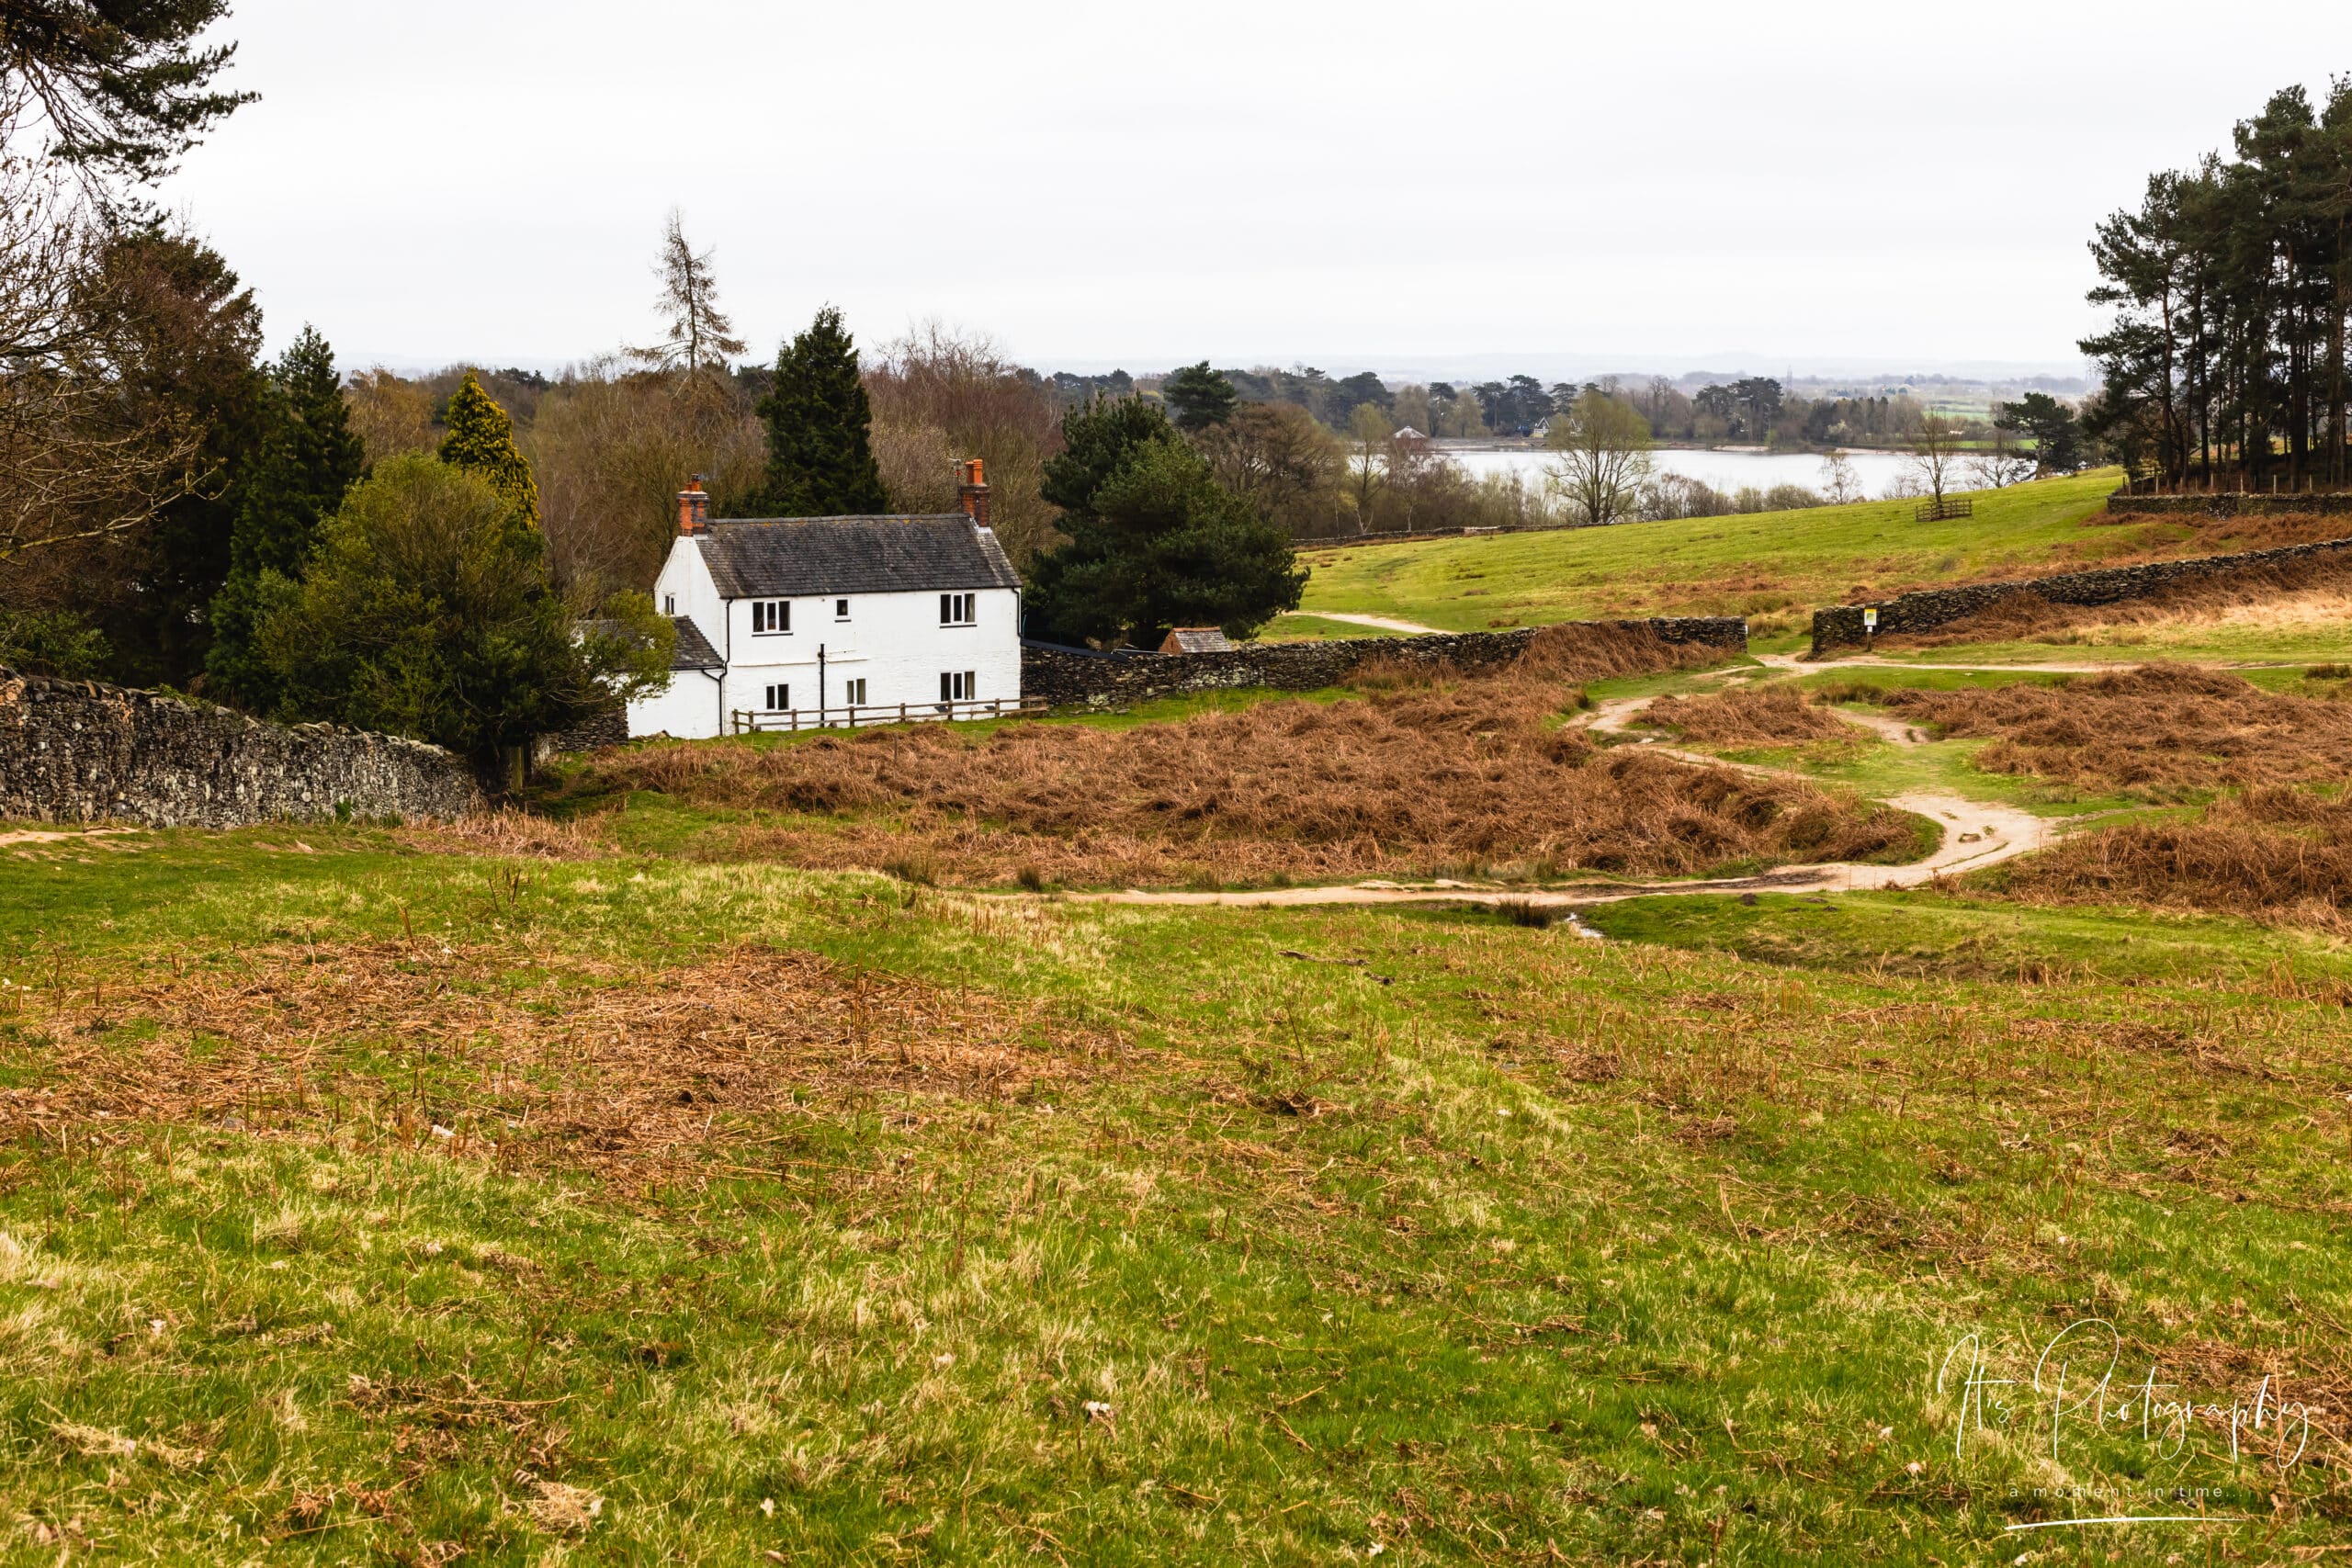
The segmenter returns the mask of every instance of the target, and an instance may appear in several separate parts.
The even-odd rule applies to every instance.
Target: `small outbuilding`
[[[1172,629],[1160,646],[1159,651],[1164,654],[1205,653],[1233,651],[1235,646],[1219,626],[1204,627],[1180,627]]]

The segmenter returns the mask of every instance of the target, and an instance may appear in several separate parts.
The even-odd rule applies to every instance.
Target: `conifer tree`
[[[682,213],[673,208],[668,218],[658,270],[663,281],[659,310],[669,324],[669,334],[662,344],[627,350],[631,358],[662,370],[683,369],[690,375],[708,367],[725,372],[729,356],[743,353],[745,343],[733,335],[732,320],[718,309],[711,251],[695,252],[683,231]]]
[[[268,374],[260,453],[250,473],[241,481],[231,537],[229,576],[210,604],[214,640],[205,661],[210,678],[248,706],[264,712],[277,705],[277,682],[252,645],[254,629],[271,601],[300,577],[323,519],[334,513],[365,468],[364,447],[351,428],[330,344],[308,326]]]
[[[524,520],[536,529],[540,524],[539,495],[528,464],[514,442],[511,418],[482,389],[474,371],[469,370],[450,401],[446,420],[447,433],[437,452],[442,463],[476,472],[514,506]]]
[[[778,355],[772,391],[756,407],[768,427],[769,458],[764,489],[754,503],[771,516],[814,516],[884,513],[889,504],[870,445],[870,409],[852,337],[842,329],[840,310],[829,305]]]

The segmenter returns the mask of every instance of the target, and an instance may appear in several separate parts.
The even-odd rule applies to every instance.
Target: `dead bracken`
[[[86,992],[61,1011],[31,1002],[18,1018],[49,1032],[54,1088],[0,1088],[0,1135],[55,1139],[66,1130],[133,1122],[427,1144],[514,1168],[588,1168],[625,1192],[662,1179],[665,1165],[713,1156],[750,1120],[764,1122],[807,1097],[861,1095],[878,1089],[1001,1100],[1075,1077],[1116,1041],[1100,1032],[1064,1026],[1015,1004],[832,964],[811,953],[745,946],[698,964],[644,975],[582,959],[548,972],[505,950],[398,942],[263,953],[248,970],[106,984],[106,1010],[154,1024],[133,1040],[85,1032]],[[482,1267],[514,1269],[502,1254],[475,1259]]]
[[[1466,680],[1399,669],[1360,671],[1356,700],[1274,700],[1236,712],[1118,730],[1057,725],[1014,726],[978,739],[932,727],[872,731],[773,748],[671,745],[605,753],[588,763],[587,788],[658,791],[693,805],[764,811],[784,818],[714,831],[697,852],[718,859],[773,858],[828,869],[918,863],[944,881],[1074,886],[1441,873],[1463,867],[1688,875],[1736,862],[1860,861],[1911,842],[1903,816],[1795,780],[1761,778],[1629,750],[1607,750],[1560,723],[1566,681],[1714,657],[1662,644],[1646,633],[1577,627],[1577,636],[1538,640],[1520,668],[1498,676]]]

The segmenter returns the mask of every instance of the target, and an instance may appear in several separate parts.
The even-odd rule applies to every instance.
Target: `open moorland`
[[[526,810],[455,825],[287,827],[227,833],[0,829],[0,1529],[24,1561],[1910,1563],[2324,1562],[2352,1530],[2352,835],[2342,794],[2352,718],[2344,664],[1985,669],[1966,642],[1806,664],[1782,654],[1697,666],[1642,636],[1561,632],[1490,678],[1370,669],[1345,691],[1222,694],[1086,719],[632,746],[561,765]]]

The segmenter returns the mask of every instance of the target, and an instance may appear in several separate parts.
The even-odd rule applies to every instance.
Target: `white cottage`
[[[677,646],[669,687],[628,705],[629,734],[702,738],[748,730],[986,716],[1017,708],[1021,700],[1020,580],[990,529],[979,460],[959,464],[959,512],[939,515],[710,520],[707,496],[697,481],[678,495],[678,536],[654,589],[656,605],[676,624]]]

